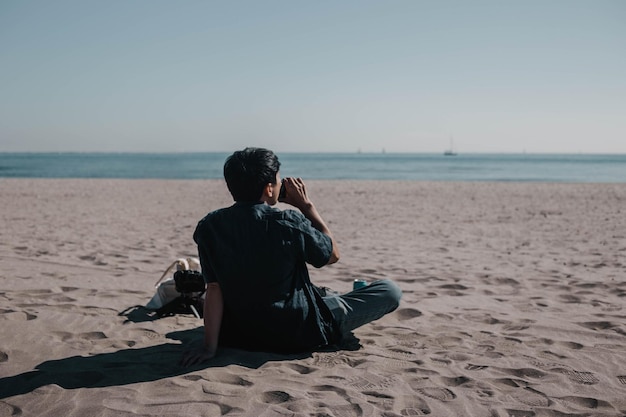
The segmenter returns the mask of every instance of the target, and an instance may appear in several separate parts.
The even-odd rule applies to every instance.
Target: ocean
[[[304,153],[279,153],[282,176],[297,176],[308,179],[403,180],[428,181],[484,181],[597,183],[626,183],[626,155],[564,154],[461,154],[446,157],[442,154]],[[222,167],[228,153],[0,153],[0,177],[47,178],[204,179],[222,178]]]

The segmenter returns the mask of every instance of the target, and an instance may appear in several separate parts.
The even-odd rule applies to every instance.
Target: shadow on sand
[[[137,349],[127,349],[91,356],[75,356],[57,360],[52,360],[41,363],[34,370],[10,377],[0,378],[0,399],[28,393],[42,386],[54,384],[66,389],[119,386],[136,383],[153,381],[183,375],[206,368],[222,367],[234,364],[255,369],[270,361],[294,360],[312,357],[312,351],[295,354],[281,354],[262,352],[253,352],[228,348],[220,348],[218,355],[209,362],[191,367],[183,367],[178,364],[183,352],[199,342],[202,338],[202,328],[167,333],[166,337],[183,343],[168,343]],[[341,347],[333,347],[323,351],[336,351]]]
[[[202,329],[195,329],[174,332],[166,335],[169,339],[183,341],[183,346],[179,343],[168,343],[137,349],[127,349],[91,356],[75,356],[57,360],[52,360],[41,363],[32,371],[0,379],[0,399],[31,392],[40,387],[51,384],[56,384],[66,389],[118,386],[142,382],[148,382],[186,374],[201,369],[237,364],[251,368],[257,368],[269,361],[295,359],[311,356],[311,352],[294,355],[280,355],[257,352],[250,352],[234,349],[221,349],[220,354],[211,361],[201,365],[186,368],[178,365],[184,346],[202,338]]]

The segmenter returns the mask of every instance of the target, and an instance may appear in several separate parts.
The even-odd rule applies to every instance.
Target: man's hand
[[[211,350],[203,347],[199,348],[185,352],[179,362],[179,365],[185,367],[189,367],[203,363],[208,361],[214,357],[217,351]]]
[[[306,207],[310,202],[306,190],[305,184],[301,178],[296,178],[288,177],[284,179],[282,186],[286,188],[285,198],[280,201],[289,204],[301,210]]]

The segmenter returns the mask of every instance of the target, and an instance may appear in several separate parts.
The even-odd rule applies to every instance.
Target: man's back
[[[194,238],[198,246],[204,275],[208,282],[216,282],[220,285],[224,301],[221,340],[226,344],[249,349],[301,350],[331,343],[335,340],[332,316],[328,308],[310,283],[306,262],[320,268],[327,263],[332,251],[332,244],[329,237],[312,227],[310,221],[297,211],[291,210],[281,211],[262,203],[237,203],[232,206],[212,212],[199,222]]]

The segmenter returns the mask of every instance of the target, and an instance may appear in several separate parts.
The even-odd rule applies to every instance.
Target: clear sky
[[[304,151],[341,152],[441,152],[453,143],[457,152],[565,152],[626,153],[626,0],[423,1],[417,0],[214,1],[170,0],[1,0],[0,5],[0,151],[229,151],[246,146],[267,146],[279,152]]]

